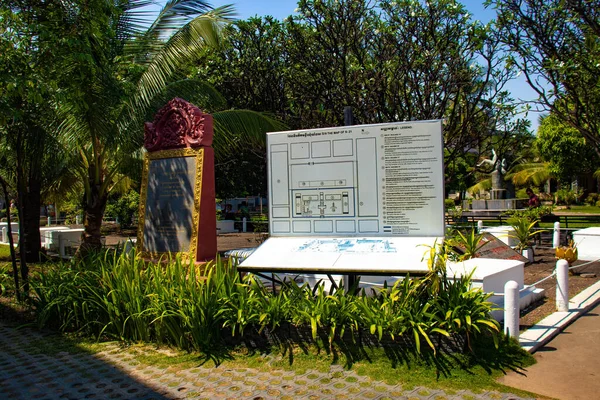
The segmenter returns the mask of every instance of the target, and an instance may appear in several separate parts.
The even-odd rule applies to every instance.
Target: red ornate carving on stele
[[[155,114],[154,121],[145,123],[145,131],[144,146],[148,152],[170,149],[185,148],[208,147],[212,145],[213,135],[213,120],[211,115],[203,113],[198,107],[180,98],[175,98],[170,101]]]

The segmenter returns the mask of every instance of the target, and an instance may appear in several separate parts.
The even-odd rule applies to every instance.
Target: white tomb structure
[[[495,227],[491,227],[482,229],[481,232],[489,233],[493,235],[501,241],[510,247],[514,247],[518,245],[518,241],[515,236],[515,229],[511,226],[499,226]]]
[[[58,243],[53,242],[56,237],[53,237],[52,232],[70,229],[66,226],[53,226],[51,227],[40,227],[40,234],[41,246],[47,250],[54,249],[58,248]]]
[[[244,260],[238,268],[252,272],[287,273],[300,274],[313,283],[332,274],[361,274],[361,281],[377,286],[385,280],[389,283],[408,273],[414,276],[427,272],[428,249],[444,240],[444,178],[442,122],[433,120],[268,133],[267,138],[270,227],[270,238]],[[477,273],[485,286],[486,275],[493,279],[516,279],[523,288],[523,263],[518,261],[499,263],[495,260],[479,259]],[[334,275],[333,279],[338,282],[342,275]]]
[[[8,232],[8,222],[0,222],[0,241],[3,243],[9,243]],[[18,234],[19,232],[19,223],[15,222],[11,222],[11,230],[12,234]]]
[[[600,227],[590,227],[573,232],[573,240],[577,247],[578,251],[578,259],[582,260],[591,261],[600,259]]]

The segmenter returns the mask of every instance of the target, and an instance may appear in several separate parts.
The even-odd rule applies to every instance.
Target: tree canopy
[[[579,131],[556,116],[551,114],[542,119],[538,132],[535,144],[538,151],[542,159],[548,163],[548,169],[551,174],[561,182],[569,182],[578,175],[593,172],[599,166],[598,157],[592,146],[587,145],[586,141]]]
[[[586,141],[600,155],[600,52],[600,0],[488,0],[487,4],[494,7],[498,14],[497,22],[499,37],[507,47],[510,62],[515,64],[523,73],[527,82],[538,95],[538,99],[532,99],[541,110],[551,111],[553,115],[579,131]]]
[[[396,1],[303,0],[298,2],[298,13],[281,21],[268,17],[256,17],[236,22],[219,48],[207,48],[193,76],[211,82],[228,100],[233,107],[250,108],[275,114],[295,129],[343,125],[343,107],[352,106],[355,123],[362,124],[409,120],[444,119],[445,157],[446,165],[453,165],[456,159],[467,160],[473,169],[478,157],[465,157],[465,151],[487,155],[493,146],[500,155],[514,148],[515,138],[529,130],[526,120],[515,118],[519,110],[506,89],[506,83],[519,72],[510,64],[492,25],[474,21],[462,4],[452,0],[442,0],[425,2],[404,0]]]

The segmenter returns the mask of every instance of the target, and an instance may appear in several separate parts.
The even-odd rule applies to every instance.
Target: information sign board
[[[443,146],[441,121],[435,120],[344,127],[271,133],[267,134],[269,183],[270,238],[241,263],[240,268],[248,271],[351,273],[372,274],[423,273],[428,270],[428,248],[440,243],[444,235],[444,205]]]
[[[214,151],[211,146],[213,134],[213,117],[204,113],[194,105],[182,99],[174,98],[157,112],[152,123],[145,123],[144,146],[148,152],[145,154],[140,197],[138,238],[137,242],[138,250],[144,258],[160,259],[165,256],[179,255],[183,258],[200,262],[214,258],[217,250],[216,232],[214,161]]]
[[[443,145],[441,120],[434,120],[331,128],[310,130],[269,133],[267,137],[268,151],[270,231],[273,236],[444,236],[444,204]]]
[[[143,248],[150,253],[180,253],[189,251],[194,225],[193,215],[196,211],[196,204],[194,200],[196,175],[196,157],[176,157],[150,160],[147,178],[144,223]]]

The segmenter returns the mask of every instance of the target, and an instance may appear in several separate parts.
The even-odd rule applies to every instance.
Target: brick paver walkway
[[[124,349],[117,345],[103,346],[101,352],[94,354],[87,352],[60,352],[56,354],[39,350],[48,342],[61,340],[60,336],[25,329],[18,330],[0,322],[0,399],[7,399],[160,399],[257,399],[412,399],[416,400],[471,399],[520,399],[514,395],[496,392],[476,393],[468,391],[448,392],[423,388],[405,390],[399,385],[391,386],[334,366],[326,373],[311,370],[301,374],[290,371],[277,371],[265,372],[247,368],[237,369],[198,367],[186,369],[174,368],[162,368],[141,363],[134,353],[136,349]]]

